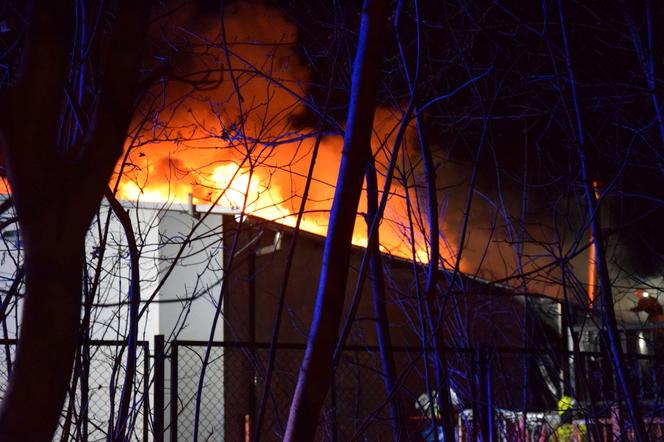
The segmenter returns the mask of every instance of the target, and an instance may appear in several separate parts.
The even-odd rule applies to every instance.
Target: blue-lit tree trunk
[[[349,108],[341,162],[324,251],[315,311],[309,334],[308,342],[291,405],[285,437],[286,442],[314,440],[321,407],[333,379],[332,364],[340,321],[342,316],[354,225],[366,166],[371,156],[370,144],[376,101],[387,20],[387,0],[364,0],[358,45],[353,67]]]
[[[370,279],[373,295],[373,302],[376,325],[376,332],[382,366],[382,377],[386,395],[390,403],[389,413],[393,432],[394,441],[405,440],[406,429],[400,403],[399,385],[396,381],[396,371],[393,351],[392,351],[389,320],[387,315],[386,294],[385,284],[382,260],[377,231],[376,240],[369,242],[368,246]],[[371,226],[375,224],[378,229],[378,187],[375,167],[375,163],[372,159],[367,167],[366,175],[367,195],[367,215],[368,237],[371,238]]]
[[[422,118],[417,117],[417,124],[420,149],[423,160],[427,194],[427,217],[429,232],[429,263],[424,294],[427,304],[433,344],[435,353],[436,385],[437,390],[436,401],[440,407],[444,438],[447,442],[454,439],[454,428],[453,409],[450,394],[450,383],[447,356],[443,347],[444,340],[443,333],[443,326],[432,318],[444,317],[444,301],[440,303],[440,313],[438,310],[436,301],[438,276],[439,272],[440,244],[439,238],[440,232],[439,222],[438,201],[436,189],[436,171],[431,151],[425,136]]]
[[[139,74],[150,9],[148,1],[121,1],[116,9],[110,12],[113,18],[111,27],[99,32],[99,43],[103,51],[95,61],[103,60],[103,68],[95,73],[95,99],[90,112],[83,113],[72,96],[83,92],[70,75],[73,66],[91,62],[73,57],[75,20],[73,6],[66,2],[35,2],[29,6],[21,67],[16,82],[3,96],[0,105],[1,142],[24,247],[25,299],[20,336],[14,367],[0,413],[0,441],[51,441],[54,434],[68,387],[77,346],[79,342],[85,236],[116,162],[121,154],[138,90]]]

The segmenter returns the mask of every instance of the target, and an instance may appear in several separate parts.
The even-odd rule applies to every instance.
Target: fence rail
[[[456,432],[458,441],[472,441],[491,438],[502,441],[538,441],[555,430],[558,417],[556,401],[563,393],[578,398],[575,431],[581,431],[578,422],[597,440],[630,440],[631,429],[620,413],[620,396],[614,385],[611,366],[604,352],[565,352],[550,348],[480,347],[476,348],[446,348],[451,379],[456,395]],[[152,347],[144,340],[138,344],[138,370],[133,387],[130,440],[138,441],[189,441],[192,437],[198,384],[207,343],[198,341],[165,342],[163,336],[156,336]],[[200,441],[248,441],[252,435],[270,348],[269,343],[233,342],[213,342],[202,391],[198,431]],[[344,348],[318,424],[317,441],[339,441],[362,436],[363,440],[386,440],[391,438],[392,430],[383,383],[381,357],[377,346],[352,345]],[[81,349],[70,394],[64,407],[57,438],[85,441],[106,440],[112,428],[123,380],[126,342],[94,340]],[[437,431],[436,409],[428,405],[425,362],[421,346],[394,346],[392,350],[398,371],[398,396],[403,409],[402,419],[414,440],[433,440],[433,431]],[[261,434],[261,441],[282,440],[291,400],[305,348],[305,344],[278,344],[276,350],[274,373]],[[652,441],[664,436],[664,362],[652,356],[631,354],[627,356],[631,377],[644,407]],[[0,340],[0,393],[4,392],[15,351],[16,340]]]

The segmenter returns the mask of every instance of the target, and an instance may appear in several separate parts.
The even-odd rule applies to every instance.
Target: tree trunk
[[[124,0],[107,11],[114,21],[97,36],[100,57],[89,57],[104,64],[96,72],[93,103],[88,115],[80,115],[65,104],[65,92],[71,79],[67,76],[75,62],[71,58],[73,29],[76,20],[72,5],[65,2],[31,2],[28,9],[21,66],[14,84],[0,99],[0,140],[24,246],[25,296],[17,355],[7,391],[0,410],[0,441],[50,441],[54,434],[68,387],[80,334],[82,271],[85,260],[85,241],[86,233],[122,149],[138,95],[139,75],[150,10],[150,2]],[[63,136],[62,127],[76,126],[75,136]]]
[[[78,342],[78,332],[80,308],[81,276],[83,261],[83,236],[74,234],[70,231],[57,231],[47,227],[55,225],[54,220],[61,214],[54,212],[45,212],[41,222],[48,238],[35,240],[34,235],[27,228],[22,230],[24,238],[26,295],[23,313],[24,320],[20,330],[20,343],[17,350],[12,379],[4,399],[0,423],[0,439],[4,441],[46,441],[52,438],[69,384],[69,380]]]
[[[418,136],[425,174],[427,197],[427,217],[429,232],[429,238],[430,250],[426,284],[424,294],[428,311],[427,317],[431,331],[435,355],[436,385],[436,401],[441,412],[441,421],[443,427],[444,441],[454,440],[454,413],[450,393],[450,383],[447,356],[443,347],[444,337],[444,327],[442,322],[438,323],[433,318],[445,318],[444,309],[445,301],[440,303],[440,311],[438,311],[436,303],[440,253],[439,238],[440,231],[439,222],[438,202],[436,188],[436,171],[431,152],[425,136],[422,118],[418,116],[417,120]]]
[[[140,291],[140,280],[139,251],[130,217],[121,204],[113,195],[111,190],[107,188],[105,196],[118,220],[121,224],[126,237],[130,260],[130,269],[131,273],[129,294],[130,308],[128,326],[126,366],[124,367],[124,379],[117,419],[113,433],[113,440],[120,442],[126,440],[126,434],[129,429],[131,397],[134,387],[137,365],[137,351],[139,312],[141,296]]]
[[[365,169],[371,154],[370,142],[376,103],[376,97],[381,61],[381,52],[387,21],[387,2],[383,0],[364,0],[358,47],[353,67],[350,103],[340,169],[326,239],[315,310],[306,350],[291,405],[285,436],[285,441],[309,441],[314,439],[321,407],[332,380],[332,361],[342,314],[354,226]]]
[[[405,440],[406,436],[405,423],[401,412],[399,386],[396,382],[396,372],[394,358],[391,345],[391,339],[386,304],[385,284],[378,238],[378,234],[376,231],[376,241],[370,241],[368,245],[370,278],[373,295],[373,305],[376,318],[376,333],[383,370],[382,375],[386,395],[390,403],[390,417],[394,441]],[[368,238],[371,234],[371,227],[374,223],[378,227],[376,218],[378,211],[378,195],[375,165],[373,160],[368,164],[366,173],[367,193],[367,214]]]

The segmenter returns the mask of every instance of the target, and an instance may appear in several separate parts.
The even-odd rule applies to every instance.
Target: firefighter
[[[577,404],[575,399],[564,394],[558,402],[558,414],[560,417],[560,423],[549,438],[549,442],[583,442],[587,441],[587,429],[585,424],[576,424],[573,422],[575,409]]]

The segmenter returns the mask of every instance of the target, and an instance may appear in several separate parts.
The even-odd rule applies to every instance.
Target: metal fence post
[[[150,360],[150,347],[148,341],[138,343],[143,348],[143,434],[142,436],[144,441],[147,441],[149,436],[149,418],[150,414],[149,399],[149,390],[150,384],[149,380]]]
[[[331,385],[331,392],[330,390],[331,398],[332,420],[332,442],[337,442],[338,438],[337,429],[337,393],[336,384],[337,380],[336,373],[336,369],[333,373],[333,381]]]
[[[171,389],[170,394],[170,438],[171,442],[177,442],[178,436],[177,424],[178,414],[178,347],[177,342],[173,342],[171,348],[171,374],[170,385]]]
[[[478,371],[478,393],[479,397],[478,410],[479,414],[478,418],[480,426],[480,430],[481,440],[484,442],[489,442],[489,428],[488,417],[486,412],[487,408],[487,399],[486,395],[487,391],[486,386],[485,350],[481,345],[477,350],[476,362],[478,366],[477,373]]]
[[[81,378],[81,387],[80,391],[81,397],[81,433],[82,440],[87,441],[89,432],[88,428],[89,416],[89,387],[90,365],[90,349],[89,336],[86,335],[81,350],[81,367],[82,371]]]
[[[480,418],[480,430],[483,442],[487,442],[495,440],[494,412],[493,408],[492,385],[490,361],[491,354],[485,346],[480,346],[477,351],[477,358],[479,377],[478,393],[480,398],[479,402]]]
[[[164,436],[164,360],[165,356],[164,351],[164,335],[154,335],[154,373],[153,396],[154,418],[154,442],[163,442]]]
[[[480,362],[479,361],[479,349],[475,348],[469,355],[470,377],[471,380],[470,385],[472,401],[471,405],[472,409],[470,440],[479,440],[479,429],[480,411],[481,407],[480,403],[481,399],[481,395],[478,390],[481,384],[481,380],[479,378],[478,370]]]
[[[487,402],[486,407],[487,423],[489,435],[488,440],[492,442],[497,439],[497,434],[495,420],[495,413],[493,399],[493,383],[491,365],[491,360],[493,356],[493,349],[489,349],[485,348],[484,356],[485,372],[485,382],[484,387],[486,391]]]

